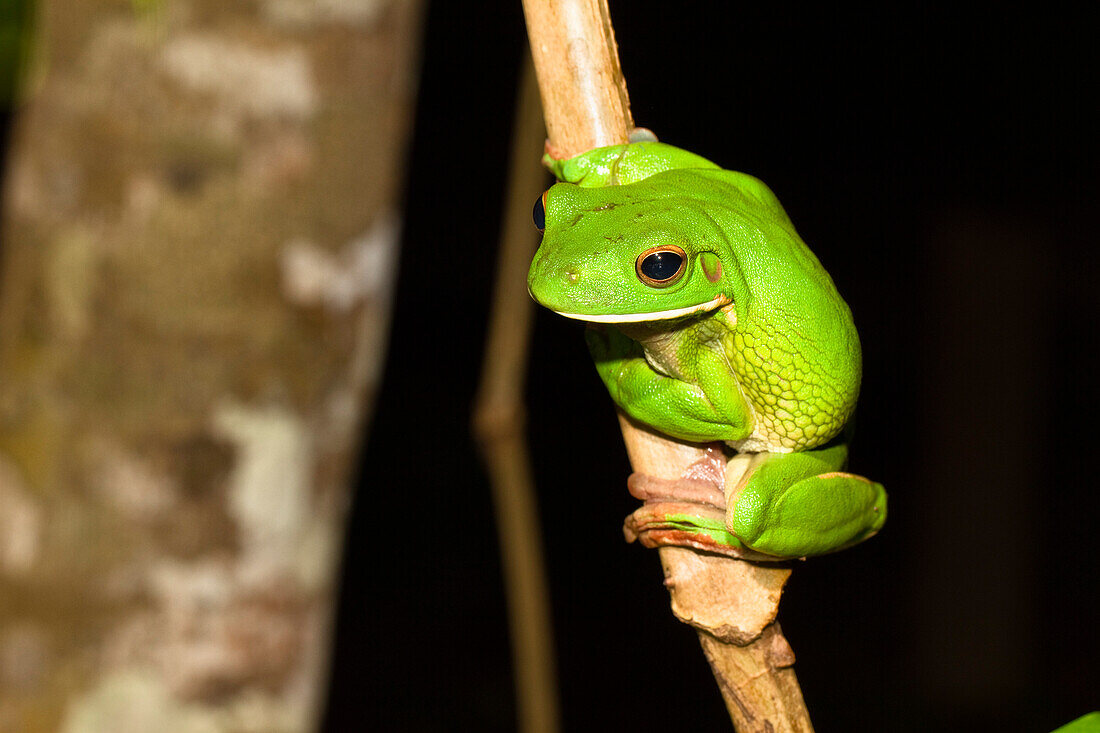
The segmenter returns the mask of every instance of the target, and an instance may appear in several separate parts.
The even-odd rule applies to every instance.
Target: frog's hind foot
[[[848,547],[871,537],[881,528],[886,519],[887,499],[883,486],[864,477],[844,472],[828,472],[800,479],[786,485],[782,481],[786,472],[761,470],[751,478],[727,509],[726,526],[746,545],[761,552],[789,557],[801,557],[828,553]]]
[[[726,504],[723,488],[723,476],[726,460],[724,447],[714,443],[697,462],[688,467],[679,479],[663,479],[640,473],[633,473],[627,481],[630,494],[646,503],[625,519],[624,532],[627,541],[639,540],[645,547],[682,546],[748,560],[764,561],[781,559],[757,553],[745,547],[725,526]]]

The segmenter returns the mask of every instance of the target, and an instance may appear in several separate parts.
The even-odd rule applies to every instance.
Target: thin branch
[[[523,0],[532,55],[539,84],[549,141],[557,158],[568,158],[595,147],[625,143],[633,125],[625,82],[622,73],[606,0]]]
[[[675,615],[698,629],[701,642],[737,731],[812,732],[812,727],[792,668],[794,655],[774,620],[781,592],[791,570],[783,566],[753,564],[743,560],[675,547],[663,547],[660,551]],[[559,158],[571,157],[592,148],[626,142],[633,124],[606,0],[524,0],[524,8],[552,153]],[[706,447],[673,440],[622,417],[620,422],[633,470],[660,479],[680,479],[687,467],[706,457]]]

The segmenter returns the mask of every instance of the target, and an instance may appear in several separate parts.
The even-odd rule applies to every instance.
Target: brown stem
[[[681,620],[695,626],[737,731],[786,731],[804,733],[813,730],[792,668],[794,655],[774,620],[781,592],[790,572],[787,567],[757,564],[677,547],[663,547],[660,552],[674,613]],[[566,158],[599,146],[625,143],[633,124],[606,0],[524,0],[524,8],[549,136],[548,143],[555,157]],[[705,454],[702,447],[669,439],[623,417],[620,422],[633,470],[659,478],[675,479]]]
[[[738,733],[809,733],[813,730],[792,665],[795,656],[775,620],[783,588],[791,572],[787,566],[755,563],[680,547],[659,547],[674,616],[694,627]],[[634,470],[659,478],[676,479],[704,453],[699,446],[670,439],[620,416],[627,452]]]
[[[625,143],[633,125],[625,82],[619,65],[618,54],[606,0],[524,0],[524,8],[533,60],[539,84],[549,141],[557,158],[568,158],[595,147]]]

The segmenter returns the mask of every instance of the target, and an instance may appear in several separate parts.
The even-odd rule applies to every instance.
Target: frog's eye
[[[684,250],[671,244],[648,249],[639,256],[636,262],[636,273],[642,282],[652,287],[665,287],[674,283],[681,278],[686,269],[687,258]]]
[[[548,191],[546,191],[535,202],[532,213],[535,226],[542,233],[545,229],[545,213]]]

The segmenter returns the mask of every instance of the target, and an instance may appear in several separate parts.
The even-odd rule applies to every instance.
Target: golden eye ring
[[[636,261],[636,274],[641,281],[650,287],[659,288],[667,287],[678,281],[686,271],[688,259],[685,251],[680,247],[673,245],[662,245],[647,249],[639,255]]]
[[[544,232],[545,228],[546,209],[548,190],[543,192],[533,205],[532,216],[534,224],[539,232]]]

